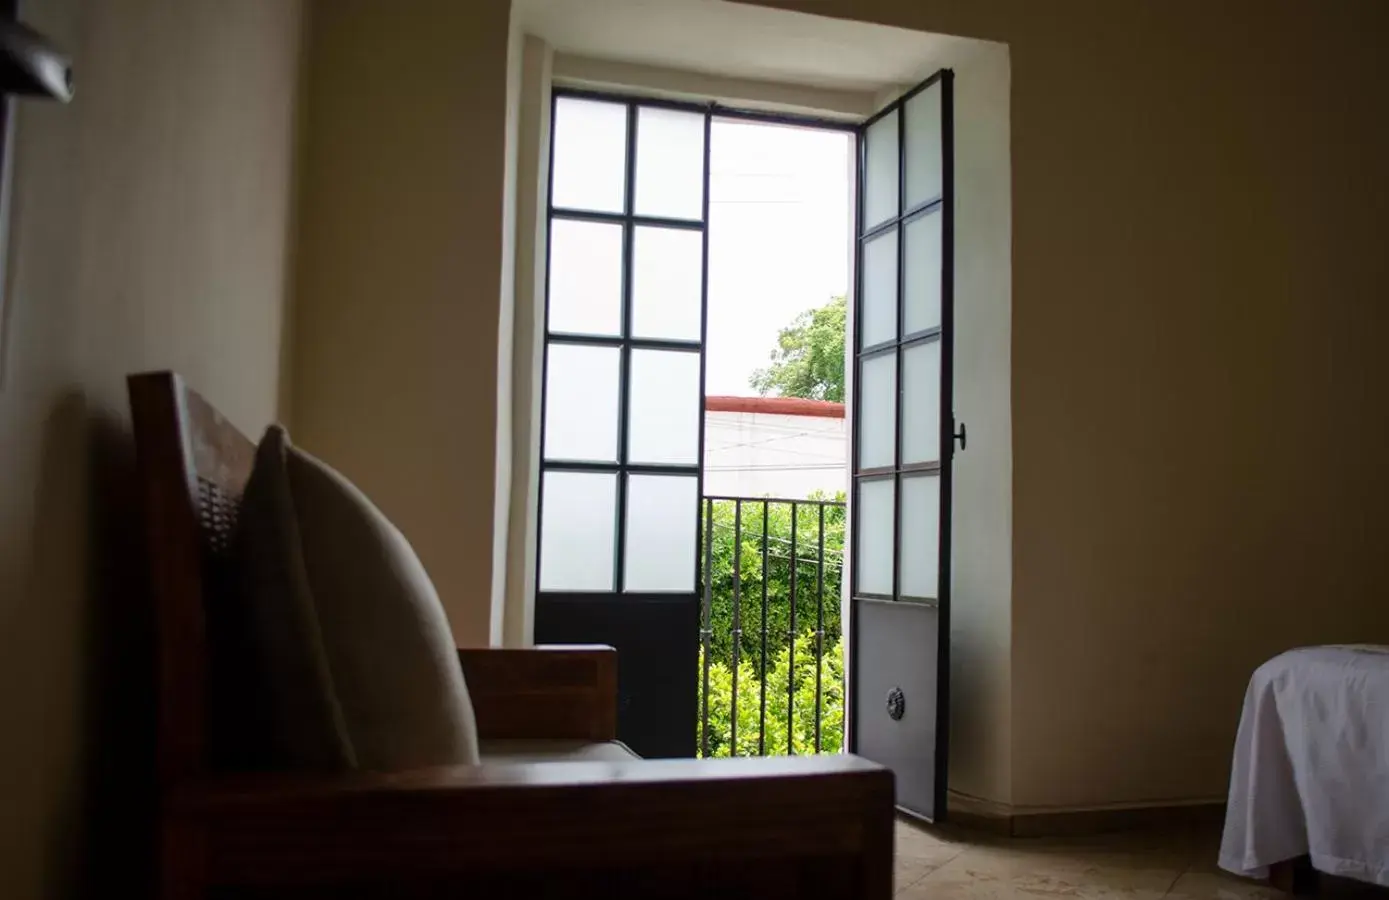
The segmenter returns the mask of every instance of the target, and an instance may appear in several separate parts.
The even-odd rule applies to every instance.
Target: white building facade
[[[705,404],[704,496],[804,499],[816,494],[832,498],[847,491],[849,451],[843,403],[793,398],[709,396]]]

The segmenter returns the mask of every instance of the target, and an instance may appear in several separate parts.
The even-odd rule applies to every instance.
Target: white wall
[[[955,456],[952,530],[951,711],[950,783],[953,791],[979,798],[1008,798],[1011,790],[1012,502],[1011,375],[1011,185],[1009,119],[1010,64],[1007,46],[987,43],[976,55],[955,66],[955,166],[956,204],[954,391],[956,416],[968,429],[968,448]]]
[[[708,495],[802,499],[817,491],[831,497],[847,490],[848,449],[844,418],[786,415],[755,412],[706,411],[704,494]]]
[[[515,276],[514,318],[512,333],[501,338],[511,351],[510,448],[511,479],[506,554],[505,606],[499,617],[494,607],[492,623],[492,643],[523,647],[532,641],[538,535],[536,509],[539,483],[540,386],[543,337],[548,199],[545,188],[548,183],[551,88],[553,53],[547,42],[524,35],[519,86],[518,175],[516,183]]]

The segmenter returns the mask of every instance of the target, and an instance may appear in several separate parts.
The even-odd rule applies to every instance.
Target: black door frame
[[[704,343],[707,332],[707,307],[709,139],[710,123],[706,110],[688,110],[704,113],[703,211],[700,219],[683,219],[637,214],[634,210],[638,119],[641,106],[670,108],[667,104],[647,102],[632,98],[556,89],[551,99],[550,166],[547,189],[547,231],[539,445],[540,449],[540,484],[537,502],[538,535],[544,514],[544,474],[553,471],[610,473],[616,476],[616,495],[613,591],[543,591],[538,588],[543,549],[537,544],[537,598],[558,599],[577,595],[588,599],[603,595],[625,596],[625,507],[627,474],[697,476],[697,493],[702,492],[703,423],[701,418],[694,464],[636,464],[628,462],[627,423],[631,384],[630,371],[632,350],[659,350],[700,354],[699,403],[704,403]],[[545,457],[548,397],[547,383],[551,345],[606,346],[620,351],[616,462],[549,460]],[[623,228],[620,333],[616,337],[555,332],[550,329],[551,242],[549,238],[555,219],[613,224]],[[555,139],[555,111],[562,98],[585,99],[624,105],[626,117],[623,212],[617,213],[558,208],[553,203],[553,159]],[[631,337],[633,247],[636,227],[651,227],[698,231],[703,236],[699,340],[652,339]],[[657,592],[656,597],[683,596],[685,592]],[[697,559],[691,563],[696,586],[699,572]],[[692,514],[698,518],[698,503]]]
[[[552,89],[550,112],[550,163],[547,175],[545,287],[540,388],[539,471],[536,506],[537,524],[535,638],[554,643],[602,641],[616,644],[628,667],[619,666],[620,694],[624,671],[633,678],[649,676],[645,671],[633,675],[631,661],[642,658],[636,653],[622,653],[622,641],[636,639],[623,628],[686,611],[669,609],[687,604],[695,624],[688,630],[691,689],[679,702],[689,706],[688,752],[680,755],[694,756],[696,749],[698,620],[703,590],[698,538],[690,550],[693,588],[690,592],[629,592],[625,586],[627,480],[630,475],[696,476],[696,499],[691,510],[698,536],[704,486],[706,370],[707,358],[710,172],[712,123],[715,117],[859,134],[859,123],[730,107],[715,103],[687,102],[622,93],[556,87]],[[540,589],[545,478],[546,472],[583,472],[613,474],[616,480],[613,589],[609,591],[549,591]],[[617,461],[547,460],[545,454],[549,361],[551,344],[610,347],[620,351]],[[623,227],[620,335],[611,337],[550,331],[550,232],[556,219],[614,224]],[[655,465],[628,462],[627,435],[632,351],[645,349],[699,353],[698,442],[695,464]],[[554,205],[553,191],[556,108],[563,97],[625,105],[626,131],[623,210],[619,213],[568,209]],[[637,339],[631,336],[633,241],[637,226],[698,230],[703,237],[699,340]],[[703,194],[701,219],[680,219],[638,214],[635,210],[638,117],[642,107],[698,113],[704,117]],[[598,608],[607,605],[643,604],[623,623],[597,621],[614,614]],[[687,742],[670,734],[662,743],[666,748]],[[620,697],[619,726],[626,717],[627,701]]]
[[[858,614],[864,603],[907,602],[932,604],[938,611],[937,682],[934,821],[944,821],[947,803],[949,727],[952,481],[955,423],[953,412],[954,216],[953,70],[943,68],[859,125],[854,235],[854,325],[850,337],[854,361],[851,427],[850,545],[849,684],[857,683],[860,660]],[[940,478],[939,571],[936,598],[902,599],[900,581],[902,543],[900,537],[903,476],[930,474]],[[903,402],[903,369],[906,349],[934,341],[941,344],[940,458],[937,462],[904,464],[902,440]],[[941,214],[941,325],[905,334],[905,226],[919,218],[937,213]],[[861,482],[890,479],[894,483],[893,512],[892,595],[859,591],[859,568],[856,558]],[[906,105],[913,97],[939,83],[941,87],[941,195],[907,207]],[[861,470],[859,452],[862,369],[864,361],[889,352],[895,353],[894,464]],[[864,348],[858,345],[863,312],[863,251],[868,241],[896,229],[896,337]],[[864,232],[864,215],[868,128],[889,115],[897,115],[897,213]],[[859,720],[858,704],[848,704],[846,744],[851,752],[856,750]]]

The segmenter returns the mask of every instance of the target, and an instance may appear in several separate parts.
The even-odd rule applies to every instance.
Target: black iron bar
[[[795,648],[794,643],[796,631],[797,597],[797,574],[798,564],[796,547],[797,543],[798,511],[799,503],[793,502],[791,506],[791,513],[790,589],[788,650],[787,721],[787,755],[794,755],[794,696]]]
[[[702,664],[701,755],[704,759],[709,757],[709,689],[711,654],[711,629],[712,589],[711,581],[713,528],[713,501],[708,499],[705,503],[703,605],[701,617]]]
[[[822,748],[822,718],[823,706],[822,671],[824,662],[824,551],[825,505],[822,501],[818,506],[817,590],[816,670],[815,679],[816,686],[815,701],[814,744],[816,754],[820,753]]]
[[[759,747],[759,756],[766,756],[766,719],[767,701],[766,692],[768,637],[767,617],[768,613],[768,554],[769,501],[764,500],[762,506],[761,565],[761,598],[760,649],[761,653],[760,676]]]
[[[751,501],[782,504],[790,504],[814,502],[823,502],[826,506],[837,507],[842,507],[846,504],[842,501],[827,500],[821,501],[800,500],[791,498],[773,497],[740,497],[729,495],[711,495],[705,495],[705,499],[711,499],[721,501],[732,501],[741,499]]]
[[[734,508],[733,577],[732,664],[732,685],[730,729],[730,756],[737,756],[738,700],[738,675],[742,635],[740,602],[741,598],[741,529],[742,500],[735,500]]]

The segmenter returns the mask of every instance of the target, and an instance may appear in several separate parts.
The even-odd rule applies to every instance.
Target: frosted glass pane
[[[699,395],[700,359],[699,353],[634,349],[631,354],[630,392],[628,422],[628,461],[632,463],[661,464],[694,464],[698,462]]]
[[[942,131],[941,86],[938,82],[905,103],[906,207],[910,208],[942,194]]]
[[[863,290],[862,321],[859,328],[861,348],[897,338],[897,229],[895,228],[866,242],[863,253]]]
[[[939,476],[903,477],[901,483],[901,561],[900,590],[903,597],[935,599],[937,595],[939,568],[940,486]]]
[[[941,297],[942,217],[937,211],[913,220],[905,225],[904,292],[904,336],[941,324]]]
[[[621,332],[622,247],[623,234],[621,225],[560,219],[552,221],[549,243],[550,251],[549,290],[549,329],[553,332],[562,332],[618,336]]]
[[[593,347],[551,342],[549,346],[546,381],[544,458],[548,460],[616,461],[619,394],[620,351],[613,347]]]
[[[898,112],[884,116],[868,128],[866,137],[864,211],[863,225],[866,230],[898,214],[898,180],[899,176],[898,133]]]
[[[704,114],[654,108],[640,108],[638,112],[635,197],[636,214],[689,219],[703,219]]]
[[[931,462],[940,459],[941,343],[934,340],[928,343],[913,345],[903,351],[903,401],[902,421],[903,463]]]
[[[874,480],[862,480],[859,487],[856,549],[853,563],[857,568],[857,583],[859,593],[892,595],[894,523],[894,486],[892,477]]]
[[[543,501],[540,538],[540,590],[610,591],[614,589],[614,559],[616,500],[616,474],[584,473],[548,471],[543,474]]]
[[[700,339],[700,318],[702,283],[703,233],[697,230],[648,227],[637,227],[634,234],[633,263],[633,317],[631,337],[696,340]]]
[[[623,104],[560,97],[555,108],[551,198],[554,207],[613,212],[622,212],[624,208],[627,110]]]
[[[625,580],[625,591],[693,591],[697,533],[697,478],[693,476],[665,476],[629,475],[627,485]]]
[[[896,352],[892,351],[863,360],[860,371],[859,404],[859,469],[894,465],[895,458]]]

